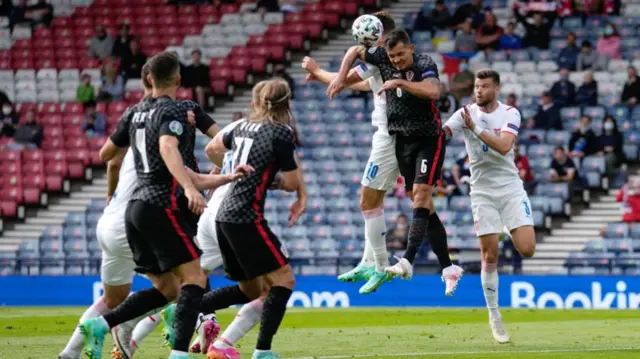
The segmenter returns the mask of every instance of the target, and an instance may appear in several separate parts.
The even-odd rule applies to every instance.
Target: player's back
[[[281,170],[281,165],[278,160],[278,152],[282,146],[291,146],[295,148],[292,129],[288,126],[267,120],[257,121],[241,120],[234,129],[224,136],[232,143],[224,145],[233,150],[233,165],[248,164],[256,170],[252,174],[245,178],[232,184],[227,195],[220,208],[216,220],[221,222],[240,223],[246,223],[263,219],[264,205],[268,186],[272,183],[276,174]]]
[[[222,200],[228,191],[232,184],[229,183],[217,188],[209,201],[206,211],[212,208],[216,208],[220,205],[214,202]],[[221,174],[229,174],[233,172],[234,165],[233,158],[233,150],[228,150],[230,151],[225,152],[222,163]],[[235,121],[231,123],[226,126],[220,131],[223,135],[231,131],[240,123],[244,121],[244,119],[240,119],[242,120]]]
[[[490,148],[469,130],[464,130],[465,144],[470,161],[471,182],[473,189],[484,188],[495,190],[512,183],[521,186],[521,182],[515,162],[513,148],[505,156]],[[467,106],[472,119],[476,125],[493,133],[499,137],[502,131],[509,130],[517,136],[520,122],[518,109],[499,103],[497,109],[490,113],[485,113],[475,104]]]
[[[130,141],[135,157],[135,163],[139,184],[131,199],[142,200],[163,207],[175,207],[177,200],[183,197],[183,190],[177,183],[166,166],[159,150],[160,137],[164,135],[175,136],[179,142],[178,149],[185,163],[189,162],[194,154],[189,142],[189,132],[185,130],[187,119],[186,111],[180,107],[178,103],[167,96],[163,96],[153,101],[145,102],[135,106],[131,115],[131,123],[129,131]]]
[[[118,184],[114,193],[112,199],[103,212],[106,214],[121,212],[125,212],[128,203],[133,193],[137,186],[137,177],[135,167],[135,163],[133,151],[129,149],[123,159],[119,174]]]

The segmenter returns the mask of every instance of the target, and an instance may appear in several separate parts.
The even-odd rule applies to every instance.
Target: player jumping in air
[[[469,156],[471,175],[471,201],[476,231],[480,242],[482,266],[481,273],[481,281],[489,313],[490,325],[495,340],[499,343],[508,343],[510,338],[504,326],[498,307],[498,274],[497,269],[499,236],[505,226],[511,234],[516,249],[525,257],[532,257],[535,251],[535,236],[530,202],[514,162],[513,146],[516,140],[521,122],[521,117],[518,109],[503,104],[496,100],[500,87],[500,75],[491,69],[483,69],[476,72],[474,90],[476,102],[459,110],[444,124],[443,128],[448,138],[461,131],[464,133],[466,150]]]
[[[366,294],[374,292],[384,283],[392,279],[391,275],[384,270],[389,264],[385,235],[387,230],[384,216],[383,203],[386,192],[394,187],[397,179],[400,174],[395,153],[395,136],[390,135],[387,127],[386,98],[385,93],[377,93],[383,83],[379,69],[375,66],[368,64],[363,64],[354,69],[362,80],[348,87],[364,91],[374,91],[374,110],[372,114],[372,125],[378,128],[372,138],[372,149],[361,181],[362,191],[360,206],[364,220],[365,240],[365,248],[361,262],[353,269],[339,276],[338,280],[350,282],[367,281],[360,289],[360,294]],[[305,57],[301,66],[309,73],[308,80],[314,79],[328,85],[335,77],[337,73],[331,73],[319,68],[313,58]],[[395,28],[395,23],[390,14],[385,12],[378,12],[373,14],[381,21],[384,30],[378,44],[384,44],[384,35]]]
[[[415,53],[408,34],[404,31],[396,29],[389,32],[384,38],[384,47],[373,47],[368,49],[361,45],[350,48],[344,58],[339,72],[326,91],[330,98],[343,89],[344,85],[349,85],[363,80],[357,71],[349,71],[356,58],[365,61],[364,68],[376,66],[384,83],[375,93],[386,95],[387,107],[388,131],[390,135],[395,136],[395,152],[400,173],[404,177],[406,188],[413,201],[413,218],[410,226],[408,246],[403,258],[395,265],[385,269],[389,273],[409,280],[413,274],[413,263],[422,242],[428,240],[439,261],[442,271],[442,277],[446,285],[445,294],[452,296],[463,273],[462,268],[453,265],[449,256],[446,231],[434,208],[433,201],[433,188],[440,175],[440,171],[445,155],[444,135],[436,102],[439,95],[439,78],[437,66],[429,56]]]

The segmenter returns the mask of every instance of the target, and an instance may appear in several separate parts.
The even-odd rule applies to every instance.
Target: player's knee
[[[154,282],[154,287],[163,294],[164,297],[170,302],[176,299],[178,295],[180,288],[180,284],[179,280],[175,277],[171,276],[171,278],[165,278],[158,280]]]
[[[496,264],[498,261],[498,253],[494,251],[483,251],[481,254],[482,262],[492,264]]]
[[[104,303],[108,308],[113,309],[119,305],[124,302],[129,294],[129,290],[120,290],[116,289],[114,290],[107,291],[106,289],[103,298]]]
[[[424,186],[420,185],[415,187],[413,192],[414,200],[414,207],[427,208],[432,202],[432,194],[429,186]]]
[[[527,244],[518,248],[518,250],[523,257],[528,258],[532,257],[535,253],[535,241],[531,241],[531,243],[527,243]]]
[[[293,289],[295,285],[295,278],[291,266],[287,265],[287,266],[281,268],[274,273],[270,277],[271,286],[278,286],[285,287],[289,289]]]
[[[200,286],[204,288],[206,285],[207,280],[207,276],[203,273],[205,272],[201,270],[194,273],[190,273],[190,274],[182,278],[180,282],[181,286],[188,285],[192,284]]]

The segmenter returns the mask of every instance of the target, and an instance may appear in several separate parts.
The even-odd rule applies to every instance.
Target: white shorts
[[[387,131],[378,129],[374,134],[372,140],[372,148],[371,153],[364,171],[361,183],[364,186],[372,189],[386,191],[394,187],[400,174],[395,151],[395,135],[389,135]]]
[[[223,264],[223,260],[220,252],[219,245],[217,240],[216,225],[215,219],[221,203],[226,194],[226,190],[218,190],[213,193],[212,199],[209,202],[207,208],[200,218],[198,224],[198,230],[196,238],[198,244],[203,253],[200,259],[200,264],[202,269],[208,271],[212,271]]]
[[[115,286],[131,284],[135,273],[134,269],[135,265],[131,249],[127,240],[124,221],[124,213],[113,213],[105,214],[98,220],[96,231],[96,235],[102,250],[101,279],[104,284]]]
[[[525,226],[533,226],[533,219],[531,205],[527,193],[521,188],[515,192],[505,191],[506,195],[498,196],[490,196],[483,194],[471,194],[471,201],[476,233],[479,236],[502,233],[505,227],[510,232],[517,228]]]

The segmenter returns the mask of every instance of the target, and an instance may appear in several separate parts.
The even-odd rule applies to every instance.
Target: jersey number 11
[[[233,160],[234,165],[246,165],[251,148],[253,144],[254,140],[250,138],[239,137],[235,137],[234,140],[236,147],[234,151],[234,162]]]

